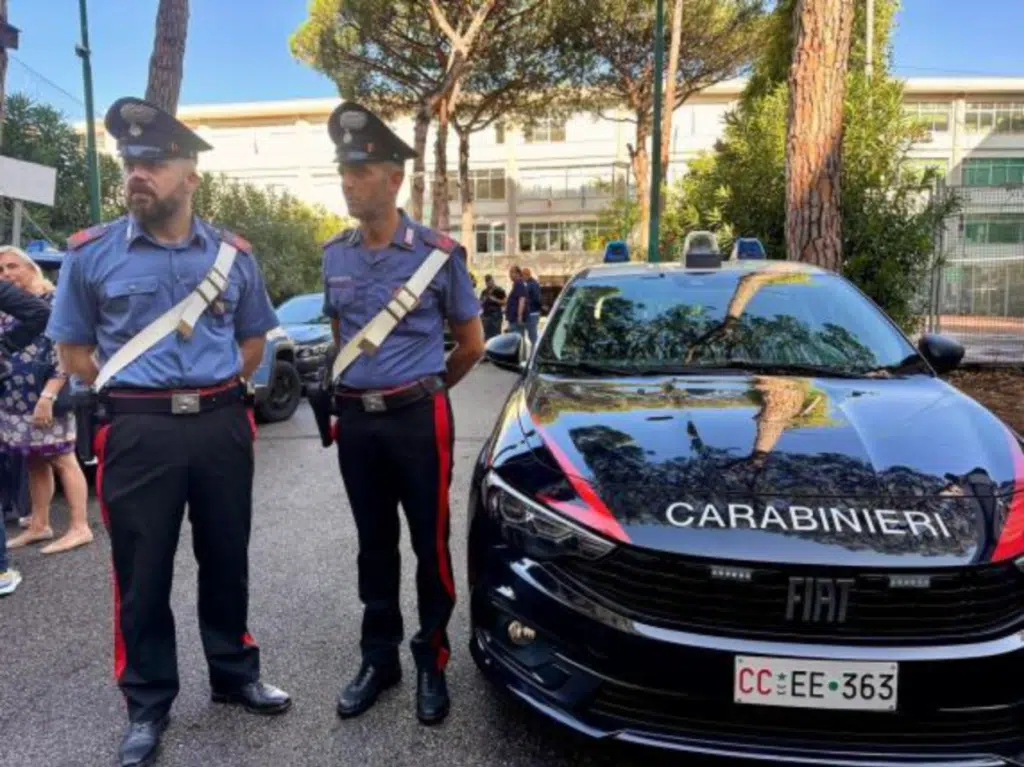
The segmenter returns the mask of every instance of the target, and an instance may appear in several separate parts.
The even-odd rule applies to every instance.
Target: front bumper
[[[997,767],[1024,763],[1024,636],[1024,632],[976,644],[890,648],[886,647],[760,641],[682,632],[640,623],[612,612],[564,582],[547,566],[519,556],[506,546],[498,543],[471,552],[473,568],[471,653],[490,677],[541,713],[588,737],[651,746],[713,757],[849,767],[890,766]],[[900,663],[899,707],[896,713],[886,713],[743,706],[733,702],[733,662],[737,654],[851,660],[891,660]],[[537,630],[534,643],[517,647],[508,637],[507,624],[513,618]],[[471,546],[481,547],[480,536],[471,537]]]

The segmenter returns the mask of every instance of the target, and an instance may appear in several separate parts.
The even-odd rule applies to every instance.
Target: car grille
[[[618,614],[658,626],[733,636],[787,639],[807,639],[867,642],[933,642],[944,639],[972,639],[1004,633],[1024,623],[1024,575],[1010,563],[931,571],[914,571],[914,575],[930,575],[931,583],[927,588],[893,588],[888,573],[805,566],[751,565],[752,575],[748,581],[712,577],[712,567],[720,563],[622,546],[599,561],[564,559],[548,567],[554,573]],[[787,621],[786,610],[790,576],[854,578],[844,622],[801,622],[802,614]]]
[[[790,739],[805,747],[816,741],[830,744],[903,747],[969,747],[992,746],[1021,738],[1021,707],[1003,706],[989,709],[891,713],[743,706],[605,682],[587,709],[589,714],[614,719],[614,726],[633,726],[644,730],[657,729],[673,735],[710,737]]]

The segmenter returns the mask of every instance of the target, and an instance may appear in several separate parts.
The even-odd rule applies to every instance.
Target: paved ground
[[[449,677],[454,709],[445,725],[430,729],[420,726],[414,716],[414,679],[411,673],[372,710],[359,719],[341,722],[333,711],[339,685],[357,668],[360,607],[356,590],[356,536],[333,454],[320,448],[310,412],[304,404],[290,423],[262,427],[257,445],[256,511],[251,552],[251,629],[263,649],[264,678],[292,692],[296,704],[286,716],[268,720],[210,704],[195,614],[196,576],[187,522],[180,544],[173,601],[177,620],[182,687],[164,743],[161,767],[381,765],[611,765],[652,764],[652,754],[627,754],[575,739],[494,690],[481,677],[469,657],[464,563],[465,515],[469,469],[513,380],[511,375],[484,365],[454,391],[457,445],[453,500],[452,546],[460,598],[452,623],[453,660]],[[112,763],[124,722],[122,701],[112,682],[111,595],[108,542],[94,501],[89,510],[97,541],[82,550],[47,558],[32,550],[15,558],[26,579],[16,594],[0,602],[0,765],[15,767],[87,767]],[[415,618],[413,556],[403,530],[404,598],[407,632]],[[66,515],[59,500],[53,523],[63,531]],[[405,669],[413,668],[406,648]]]

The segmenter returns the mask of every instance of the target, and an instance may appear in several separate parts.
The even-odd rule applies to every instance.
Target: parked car
[[[322,366],[325,357],[332,342],[332,336],[329,318],[323,312],[324,294],[319,292],[296,295],[280,304],[275,311],[281,326],[294,342],[297,373],[304,388],[316,382],[317,372]]]
[[[468,553],[470,650],[486,676],[540,713],[591,738],[650,746],[735,762],[818,765],[1019,765],[1024,748],[1024,710],[1020,682],[1024,668],[1024,442],[1001,419],[939,377],[959,365],[965,350],[953,340],[925,333],[916,345],[862,292],[842,276],[806,264],[754,260],[690,269],[674,263],[601,266],[584,269],[567,285],[535,350],[530,354],[516,334],[489,340],[487,358],[518,376],[476,461],[470,486]]]

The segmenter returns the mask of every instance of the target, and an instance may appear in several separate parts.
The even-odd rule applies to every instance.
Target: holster
[[[310,390],[307,396],[313,413],[323,448],[330,447],[334,440],[331,418],[336,415],[336,409],[334,401],[334,388],[332,378],[332,370],[337,349],[332,345],[325,356],[322,367],[318,370],[317,385]]]
[[[95,458],[94,445],[95,436],[100,424],[101,417],[99,401],[95,392],[89,388],[76,388],[71,391],[70,397],[72,410],[75,416],[76,434],[76,453],[80,461],[84,463],[91,461]]]

